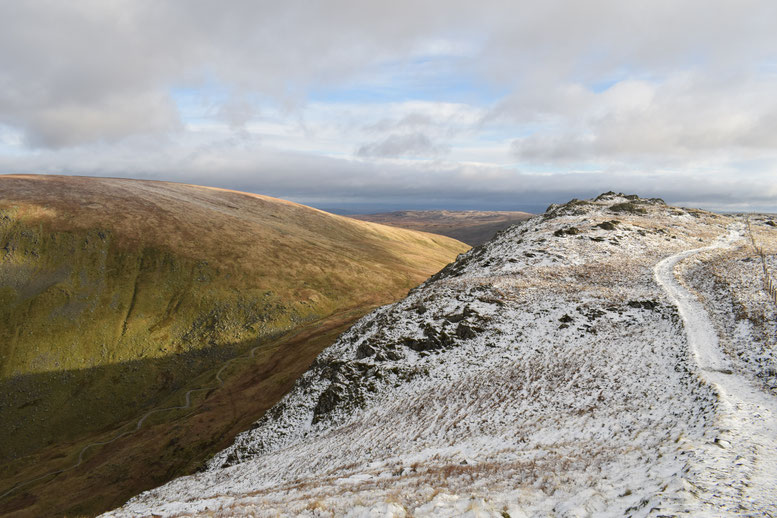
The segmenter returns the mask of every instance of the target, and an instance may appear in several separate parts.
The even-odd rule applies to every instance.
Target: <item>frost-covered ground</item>
[[[768,294],[764,289],[762,261],[754,252],[749,235],[735,246],[708,251],[684,265],[682,278],[703,303],[716,325],[722,348],[731,359],[736,370],[757,382],[766,390],[777,396],[777,305],[770,303]],[[773,282],[777,285],[777,228],[767,225],[768,220],[777,222],[777,218],[752,217],[750,225],[757,243],[765,252],[765,257]]]
[[[726,337],[704,306],[701,298],[682,285],[674,269],[682,260],[731,249],[735,243],[744,248],[744,225],[732,225],[728,237],[718,240],[710,246],[677,254],[661,261],[654,269],[656,278],[679,309],[683,319],[691,353],[700,369],[702,379],[714,388],[720,400],[715,423],[718,433],[712,443],[707,442],[692,452],[690,479],[694,481],[695,493],[701,495],[714,495],[698,502],[697,510],[707,515],[732,515],[773,516],[777,506],[777,399],[752,377],[752,373],[735,368],[738,360],[725,345]],[[721,294],[711,293],[710,300],[718,299]],[[706,264],[714,263],[714,259],[707,258]]]
[[[707,263],[745,243],[738,219],[665,206],[658,200],[633,200],[609,193],[589,202],[571,202],[501,233],[491,242],[469,252],[396,305],[383,307],[362,319],[321,355],[283,401],[209,463],[208,470],[139,495],[109,516],[167,515],[334,516],[631,516],[758,514],[772,512],[776,496],[767,466],[758,463],[760,448],[774,446],[775,437],[732,439],[747,408],[731,411],[731,400],[711,376],[728,376],[751,387],[741,373],[708,372],[699,368],[699,335],[691,334],[691,347],[668,282],[674,283],[673,263],[660,272],[659,262],[675,254],[717,243],[715,250],[676,257],[692,290],[719,295],[736,281],[723,276],[722,284],[705,282]],[[769,341],[764,323],[764,339],[753,343],[754,351],[727,334],[720,341],[726,354],[747,350],[741,356],[760,360],[720,360],[768,386],[770,376],[758,374],[777,368],[774,356],[763,357]],[[730,329],[715,311],[695,310],[684,322]],[[747,401],[771,405],[775,395],[759,391]],[[767,433],[774,417],[766,414],[752,418]],[[747,334],[734,318],[734,337]]]

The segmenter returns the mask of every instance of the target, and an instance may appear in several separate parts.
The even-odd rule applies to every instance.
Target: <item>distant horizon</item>
[[[333,207],[317,206],[301,202],[297,202],[323,211],[345,216],[354,215],[367,215],[407,211],[430,211],[445,210],[454,212],[461,211],[479,211],[486,212],[490,211],[501,212],[522,212],[536,215],[544,213],[550,203],[545,205],[535,205],[532,211],[532,206],[524,206],[524,208],[451,208],[445,207],[423,208],[409,208],[401,206],[391,206],[376,208],[377,207],[364,206],[361,208]],[[667,202],[669,205],[681,207],[700,209],[722,214],[777,214],[777,210],[771,209],[764,209],[760,210],[756,209],[743,211],[733,210],[719,210],[698,206],[678,204]],[[571,200],[556,203],[562,204]]]
[[[518,212],[536,214],[544,212],[544,208],[531,211],[523,209],[503,209],[485,208],[481,209],[461,208],[449,208],[445,207],[435,208],[405,208],[407,207],[398,208],[394,206],[381,207],[369,206],[360,206],[356,208],[340,207],[329,207],[308,205],[327,212],[339,215],[367,215],[397,212],[412,211],[420,212],[421,211],[442,211],[461,212],[470,211],[487,212],[491,211],[498,212]]]
[[[754,0],[745,5],[716,0],[664,3],[483,0],[477,3],[435,0],[376,2],[214,2],[30,2],[0,2],[0,172],[66,174],[175,181],[255,192],[344,211],[419,208],[530,210],[611,190],[664,198],[670,203],[719,211],[777,211],[777,34],[769,20],[777,20],[777,2]]]
[[[599,191],[585,191],[562,194],[558,193],[553,197],[547,193],[538,193],[533,201],[526,195],[521,196],[521,201],[511,201],[506,197],[494,196],[493,201],[469,200],[464,197],[449,200],[431,197],[426,202],[416,195],[408,201],[397,200],[372,202],[345,196],[341,199],[301,196],[294,192],[287,193],[274,190],[258,190],[249,185],[236,184],[232,182],[211,181],[207,183],[186,181],[182,179],[152,178],[145,177],[141,178],[117,175],[110,176],[83,174],[33,173],[8,172],[1,175],[42,175],[107,178],[183,183],[208,187],[226,189],[278,198],[308,206],[338,215],[376,214],[389,212],[435,210],[464,211],[470,210],[481,211],[509,211],[542,214],[550,204],[564,204],[575,198],[580,199],[592,199],[605,192],[621,192],[626,195],[635,194],[643,198],[662,198],[668,205],[701,209],[724,214],[751,213],[777,214],[777,204],[773,206],[761,206],[737,207],[732,204],[724,205],[709,203],[697,203],[687,200],[674,200],[658,192],[652,191],[647,193],[631,190],[606,189]]]

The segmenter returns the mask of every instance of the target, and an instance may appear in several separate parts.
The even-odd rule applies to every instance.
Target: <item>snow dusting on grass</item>
[[[725,392],[745,387],[719,384],[695,352],[700,346],[697,335],[686,334],[686,326],[711,325],[702,309],[689,318],[668,287],[674,277],[674,264],[694,254],[674,256],[662,276],[656,266],[662,259],[713,244],[737,219],[689,209],[668,208],[661,201],[612,194],[552,207],[544,214],[504,231],[484,246],[476,247],[407,296],[363,318],[320,356],[294,389],[228,449],[215,456],[205,471],[142,494],[107,516],[654,516],[767,512],[777,496],[757,462],[759,448],[773,446],[767,438],[736,442],[720,426],[744,426]],[[768,348],[765,322],[762,330],[748,316],[757,313],[758,295],[744,293],[755,312],[732,320],[721,303],[704,303],[726,332],[725,353],[744,351],[736,365],[754,365],[749,372],[768,385],[770,376],[758,374],[776,368],[774,356],[763,356]],[[711,282],[689,275],[699,288],[723,301],[731,286],[747,284],[747,267]],[[688,267],[692,273],[735,244],[719,241],[717,249],[693,255],[699,266]],[[745,399],[773,405],[773,396],[761,393]],[[751,449],[736,468],[736,445]],[[747,350],[747,337],[754,334],[763,337]],[[763,489],[745,492],[749,482]]]

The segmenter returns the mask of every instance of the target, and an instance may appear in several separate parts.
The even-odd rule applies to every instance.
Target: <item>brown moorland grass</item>
[[[228,446],[236,434],[246,429],[286,393],[322,349],[329,345],[368,308],[338,314],[308,325],[296,332],[265,345],[254,360],[238,360],[226,375],[224,386],[194,397],[192,409],[165,412],[148,421],[143,428],[106,446],[90,449],[83,464],[72,471],[47,477],[0,500],[0,515],[12,517],[67,516],[90,516],[118,507],[133,495],[160,485],[173,478],[194,472],[214,453]],[[29,480],[73,464],[82,448],[91,442],[108,440],[136,424],[133,419],[65,443],[54,444],[18,461],[0,466],[0,488],[10,487],[17,481]],[[219,367],[215,367],[161,402],[161,406],[180,405],[186,389],[212,385],[214,375]]]
[[[0,175],[0,422],[1,490],[51,466],[57,469],[83,445],[149,409],[163,406],[223,362],[245,352],[250,344],[274,344],[278,337],[351,310],[350,322],[373,306],[394,301],[468,248],[453,239],[352,220],[286,201],[253,194],[173,183],[100,178]],[[215,447],[210,437],[186,454],[196,460]],[[171,458],[151,447],[157,457],[137,456],[139,465],[153,457],[167,463]],[[183,466],[155,478],[155,483],[186,471]],[[289,384],[303,368],[284,373]],[[46,515],[58,509],[51,499]],[[269,346],[257,355],[268,359]]]

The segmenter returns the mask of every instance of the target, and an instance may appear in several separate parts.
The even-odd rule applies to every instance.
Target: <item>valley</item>
[[[777,2],[652,2],[244,1],[25,1],[0,3],[0,518],[777,518],[777,81]]]
[[[262,196],[190,185],[102,178],[0,175],[0,423],[0,512],[17,516],[96,513],[117,505],[137,492],[193,470],[281,397],[320,350],[329,345],[339,331],[375,306],[396,300],[469,247],[448,238],[350,220],[289,202]],[[183,405],[186,392],[204,387],[213,388],[192,393],[192,407],[152,413],[138,430],[105,445],[83,450],[87,444],[108,441],[134,427],[146,412]],[[231,403],[206,420],[211,402],[228,396]],[[222,386],[214,382],[217,372],[229,362]],[[233,385],[258,372],[263,374],[248,385]],[[84,464],[56,475],[52,473],[75,465],[81,452]],[[252,350],[254,358],[242,360]]]
[[[448,236],[473,246],[480,245],[493,238],[497,232],[530,218],[532,214],[516,211],[477,211],[473,210],[463,211],[435,210],[425,211],[401,211],[371,214],[351,215],[347,216],[355,219]]]

